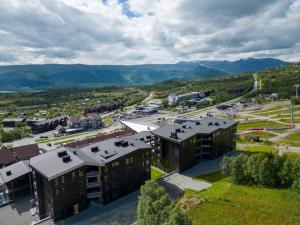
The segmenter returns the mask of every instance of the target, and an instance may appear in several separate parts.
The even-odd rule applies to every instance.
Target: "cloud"
[[[237,59],[243,57],[266,57],[270,56],[287,60],[300,60],[299,48],[300,44],[300,31],[298,27],[300,23],[300,0],[263,0],[242,1],[238,0],[97,0],[54,0],[50,1],[38,0],[0,0],[0,64],[55,63],[119,64],[162,63],[167,63],[185,60],[220,59]]]

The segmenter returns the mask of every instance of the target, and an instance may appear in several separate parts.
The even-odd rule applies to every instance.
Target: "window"
[[[146,160],[146,165],[149,165],[149,160]]]
[[[75,172],[72,172],[72,179],[75,179],[76,177],[76,176]]]
[[[56,195],[58,198],[59,194],[59,189],[56,189]]]
[[[58,178],[55,178],[55,185],[58,185]]]
[[[84,176],[84,172],[81,170],[80,169],[78,173],[79,177],[83,177]]]
[[[64,185],[62,188],[62,193],[66,192],[65,191]]]
[[[133,164],[134,160],[133,156],[131,156],[130,159],[130,163]]]
[[[125,159],[126,165],[129,165],[129,158],[127,158]]]
[[[62,185],[65,181],[64,176],[62,176],[61,179]]]
[[[116,161],[112,163],[112,167],[118,167],[119,165],[119,161]]]

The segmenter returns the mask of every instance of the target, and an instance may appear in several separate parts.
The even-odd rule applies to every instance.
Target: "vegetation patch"
[[[218,172],[213,172],[215,173],[211,173],[203,175],[198,176],[193,178],[193,179],[201,181],[209,182],[210,183],[214,183],[225,178],[225,177],[222,173]]]
[[[279,143],[284,143],[289,145],[291,146],[300,147],[300,131],[299,131],[297,132],[296,132],[286,137],[279,140],[281,142]]]
[[[163,176],[164,175],[166,174],[164,172],[160,170],[155,167],[152,166],[151,169],[151,180],[156,180]]]
[[[255,128],[261,129],[259,128],[275,128],[282,127],[283,125],[279,123],[272,121],[257,121],[255,122],[249,122],[243,123],[239,123],[237,128],[239,129],[237,130],[247,130]]]
[[[265,153],[275,153],[276,151],[276,150],[273,146],[269,145],[248,145],[242,148],[242,150],[249,152],[256,153],[260,153],[258,152]]]
[[[227,179],[223,179],[213,184],[211,188],[205,191],[197,193],[187,193],[182,197],[187,199],[191,197],[194,199],[196,195],[200,200],[199,204],[193,206],[187,213],[192,220],[193,225],[258,225],[264,225],[268,224],[277,225],[295,225],[300,224],[300,217],[299,213],[300,203],[300,195],[292,191],[285,189],[278,189],[260,188],[234,184]]]

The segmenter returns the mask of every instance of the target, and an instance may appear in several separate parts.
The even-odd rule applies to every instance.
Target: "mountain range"
[[[113,85],[137,85],[153,83],[171,79],[196,79],[205,77],[244,73],[261,71],[267,68],[276,67],[281,67],[289,63],[277,59],[269,58],[256,59],[251,58],[234,61],[199,61],[181,62],[174,64],[155,64],[133,65],[94,65],[72,64],[54,64],[32,65],[22,65],[0,66],[0,91],[15,90],[40,90],[50,88],[78,87]]]

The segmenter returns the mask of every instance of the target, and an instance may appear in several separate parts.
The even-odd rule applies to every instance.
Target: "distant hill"
[[[242,59],[235,61],[197,61],[192,63],[194,63],[205,67],[212,68],[223,71],[229,74],[237,74],[250,72],[254,72],[261,71],[267,68],[275,68],[287,65],[288,63],[277,59],[271,58],[265,58],[257,59],[253,58],[249,58],[247,59]]]
[[[272,69],[266,70],[262,72],[258,73],[258,77],[261,81],[262,86],[260,87],[263,88],[257,92],[260,93],[265,94],[278,93],[279,97],[285,99],[292,97],[296,96],[295,95],[296,90],[294,85],[296,84],[300,84],[300,63],[294,63],[282,68]]]
[[[284,66],[286,62],[274,59],[247,59],[233,62],[225,61],[210,61],[188,62],[182,62],[175,64],[152,64],[125,66],[119,65],[91,65],[73,64],[69,65],[57,64],[33,65],[0,66],[0,90],[37,90],[49,88],[68,87],[98,86],[111,85],[133,85],[146,84],[173,79],[195,79],[203,77],[217,76],[229,74],[237,74],[247,72],[253,72],[262,70],[266,68]]]

